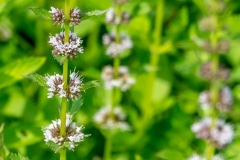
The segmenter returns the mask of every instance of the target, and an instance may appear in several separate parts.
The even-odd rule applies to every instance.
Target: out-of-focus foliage
[[[130,0],[124,9],[130,12],[131,18],[130,24],[122,28],[131,36],[134,46],[130,53],[126,54],[121,63],[129,66],[130,71],[137,81],[131,90],[123,93],[121,102],[132,130],[116,134],[113,140],[113,160],[184,160],[195,152],[203,153],[205,143],[195,138],[190,128],[193,122],[200,117],[197,101],[199,92],[207,88],[208,84],[199,75],[200,64],[207,58],[206,53],[196,44],[207,36],[198,30],[198,20],[205,16],[205,11],[202,7],[204,0],[165,0],[163,28],[161,38],[161,47],[153,45],[153,33],[156,4],[158,0]],[[4,133],[0,133],[0,155],[2,151],[2,143],[1,138],[4,134],[4,146],[14,153],[19,153],[32,160],[51,159],[58,159],[59,155],[52,152],[44,143],[41,128],[47,125],[53,120],[58,118],[58,109],[61,101],[57,98],[47,99],[47,91],[44,87],[40,87],[23,76],[35,72],[41,75],[57,73],[61,73],[61,65],[55,61],[51,54],[51,48],[48,44],[49,34],[58,32],[60,28],[52,27],[52,22],[38,18],[29,8],[36,8],[41,7],[49,10],[51,6],[62,7],[64,1],[24,0],[0,0],[0,7],[0,124],[5,123]],[[222,19],[228,29],[228,33],[222,33],[230,43],[230,49],[226,55],[221,56],[220,61],[231,70],[230,80],[226,83],[232,88],[235,101],[233,109],[227,115],[227,120],[233,124],[235,129],[235,137],[234,142],[227,146],[223,153],[226,159],[239,160],[240,130],[240,84],[240,23],[240,3],[236,1],[229,1],[226,13]],[[83,39],[84,49],[84,54],[71,61],[69,68],[79,70],[84,82],[94,80],[101,82],[100,72],[103,66],[113,63],[111,59],[106,56],[105,48],[102,44],[102,35],[112,30],[104,21],[104,16],[98,16],[97,18],[85,20],[80,26],[75,28],[76,33]],[[84,133],[92,135],[87,138],[72,152],[68,152],[68,160],[82,159],[87,160],[92,159],[96,160],[103,155],[104,137],[93,122],[93,116],[105,103],[104,90],[101,86],[89,89],[85,86],[87,90],[82,92],[83,104],[75,117],[77,122],[85,126]],[[148,73],[153,69],[149,64],[151,50],[157,51],[159,59],[151,106],[145,106],[143,100],[147,93],[145,92],[148,85],[146,81]],[[111,6],[111,0],[71,0],[72,6],[77,6],[83,13],[95,10],[105,10]],[[91,85],[96,86],[93,81]]]

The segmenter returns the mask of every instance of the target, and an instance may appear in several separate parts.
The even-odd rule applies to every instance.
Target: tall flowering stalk
[[[106,53],[109,57],[113,58],[113,66],[109,65],[103,68],[101,76],[104,84],[103,83],[106,93],[106,102],[105,106],[99,110],[94,117],[95,122],[99,125],[101,129],[107,130],[104,135],[106,139],[105,143],[104,154],[104,160],[111,160],[111,150],[112,140],[114,133],[118,130],[124,131],[125,130],[129,130],[130,126],[125,122],[126,116],[122,110],[120,106],[120,100],[119,95],[123,92],[127,91],[135,82],[135,79],[130,76],[128,67],[121,65],[120,59],[121,59],[123,53],[132,48],[133,44],[129,36],[121,32],[121,26],[128,23],[130,17],[128,13],[122,10],[123,5],[128,1],[126,0],[113,0],[113,7],[108,9],[105,19],[107,23],[111,25],[114,31],[103,36],[103,43],[106,47]]]
[[[27,77],[36,82],[42,86],[46,87],[48,91],[47,98],[52,98],[55,96],[61,98],[62,102],[60,110],[60,118],[52,121],[52,123],[42,129],[45,138],[44,140],[54,151],[60,153],[60,160],[66,160],[66,154],[67,150],[74,150],[78,143],[84,140],[84,138],[89,136],[82,133],[83,126],[78,126],[76,122],[73,121],[73,115],[79,110],[81,103],[81,90],[86,90],[86,89],[97,85],[96,81],[89,82],[84,85],[82,81],[82,78],[77,71],[74,70],[69,72],[68,65],[69,61],[77,57],[83,53],[82,40],[73,32],[73,28],[77,25],[79,25],[81,21],[82,14],[78,8],[70,8],[69,4],[70,0],[65,0],[65,9],[63,10],[59,8],[51,7],[50,11],[43,10],[45,9],[32,8],[33,12],[41,16],[49,15],[53,21],[53,25],[57,26],[61,26],[62,29],[60,33],[54,35],[50,35],[49,44],[53,47],[52,52],[53,57],[62,65],[63,69],[62,74],[55,73],[53,76],[48,74],[44,77],[38,74],[28,75]],[[91,12],[85,15],[94,16],[99,13]],[[70,102],[71,101],[73,105],[69,107],[68,103]]]
[[[204,139],[206,142],[206,148],[204,157],[194,155],[188,160],[202,159],[207,160],[218,159],[222,160],[223,158],[220,156],[215,155],[216,151],[222,149],[233,140],[234,135],[233,126],[220,119],[220,115],[230,110],[233,103],[233,100],[230,88],[224,84],[229,77],[229,70],[219,63],[220,54],[228,52],[229,47],[229,43],[223,36],[218,33],[224,32],[224,24],[222,24],[220,20],[222,17],[224,9],[227,5],[222,1],[213,1],[206,2],[206,9],[210,9],[206,17],[199,21],[199,28],[201,31],[209,33],[209,39],[201,42],[202,46],[204,52],[208,53],[209,57],[209,61],[204,63],[201,67],[200,72],[201,77],[209,82],[211,88],[200,93],[199,98],[199,102],[200,106],[203,111],[205,117],[201,120],[197,122],[192,125],[192,130],[195,134],[197,138]]]

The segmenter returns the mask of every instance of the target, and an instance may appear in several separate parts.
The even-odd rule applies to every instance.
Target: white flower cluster
[[[234,132],[232,126],[228,124],[221,120],[217,120],[213,122],[214,121],[210,118],[203,118],[201,121],[197,122],[192,125],[192,130],[196,135],[197,138],[208,140],[218,148],[222,148],[232,141],[234,136]],[[212,128],[214,122],[215,124],[214,128],[213,126]]]
[[[115,35],[115,34],[111,33],[113,34],[105,34],[103,37],[103,44],[107,46],[107,49],[106,54],[112,57],[115,57],[119,55],[125,51],[131,48],[132,48],[133,45],[131,40],[130,37],[129,37],[125,35],[121,35],[119,38],[119,42],[118,43]]]
[[[106,89],[112,89],[113,87],[117,87],[121,89],[122,91],[126,91],[127,90],[135,83],[135,79],[129,76],[129,72],[128,67],[124,66],[120,66],[118,69],[118,76],[116,79],[114,76],[114,70],[112,66],[105,66],[102,72],[101,76],[104,81],[104,85]]]
[[[213,105],[212,102],[211,93],[208,91],[204,91],[200,93],[199,98],[198,100],[202,109],[207,109],[209,108],[216,107],[218,109],[222,112],[225,112],[230,110],[232,106],[233,102],[233,100],[230,88],[229,87],[225,87],[221,89],[219,93],[218,101],[216,105],[216,106]]]
[[[54,25],[62,25],[60,24],[64,23],[65,19],[65,15],[63,11],[63,10],[57,8],[51,7],[51,11],[49,11],[51,14],[53,22],[54,20]]]
[[[74,100],[78,98],[80,94],[80,86],[82,85],[82,81],[80,75],[79,77],[78,72],[72,72],[70,75],[70,80],[68,89],[68,93],[69,97],[67,98],[70,98]]]
[[[74,8],[70,10],[70,21],[72,25],[76,25],[80,24],[80,18],[82,15],[79,9],[75,8]]]
[[[207,159],[203,157],[196,154],[194,154],[189,158],[187,159],[190,160],[205,160]],[[218,155],[214,155],[212,159],[213,160],[224,160],[224,158],[222,156]]]
[[[45,78],[46,80],[46,84],[47,84],[49,88],[48,89],[48,98],[52,98],[54,95],[58,95],[60,98],[65,97],[66,97],[66,92],[63,88],[64,83],[63,80],[63,76],[58,74],[56,74],[52,76],[47,75]]]
[[[57,8],[51,7],[51,10],[49,11],[51,14],[53,22],[54,20],[54,25],[60,25],[65,22],[66,18],[65,20],[65,15],[63,11],[63,10]],[[70,11],[70,23],[73,25],[78,25],[80,23],[80,19],[82,15],[79,9],[75,8],[72,8]]]
[[[54,36],[50,36],[49,44],[52,45],[54,49],[53,48],[52,54],[54,55],[58,55],[65,56],[69,59],[70,59],[74,58],[78,56],[78,52],[81,53],[83,53],[83,48],[79,46],[81,45],[83,41],[74,33],[73,32],[69,32],[69,42],[64,42],[64,32],[59,33],[61,34],[57,34]]]
[[[45,78],[46,79],[46,83],[49,88],[48,89],[48,98],[52,98],[54,95],[58,95],[60,98],[65,97],[67,97],[67,99],[71,99],[70,98],[74,100],[78,98],[80,94],[80,87],[82,84],[81,78],[78,74],[78,72],[72,72],[70,75],[70,81],[69,85],[65,91],[63,87],[64,86],[63,77],[62,75],[56,74],[55,74],[52,76],[47,75]]]
[[[94,117],[94,121],[98,124],[100,124],[103,128],[108,129],[112,129],[129,130],[130,128],[126,121],[125,123],[126,116],[123,112],[120,107],[116,106],[117,107],[112,108],[109,106],[101,108],[97,113],[96,113]]]
[[[107,12],[106,11],[106,15],[105,19],[107,23],[114,25],[118,25],[122,23],[127,24],[129,22],[130,16],[127,12],[123,12],[121,13],[121,17],[117,16],[116,12],[115,12],[114,8],[109,8]]]
[[[43,140],[47,143],[50,141],[60,146],[64,146],[63,145],[69,149],[69,150],[73,150],[77,145],[77,143],[83,141],[85,137],[89,136],[82,133],[83,126],[78,127],[76,123],[74,122],[72,122],[72,116],[69,114],[67,114],[66,119],[66,135],[62,136],[60,135],[61,121],[60,119],[54,120],[53,120],[51,124],[43,128],[43,132],[45,139]]]

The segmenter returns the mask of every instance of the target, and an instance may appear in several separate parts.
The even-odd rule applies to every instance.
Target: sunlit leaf
[[[93,81],[88,82],[81,86],[80,89],[82,91],[86,91],[88,89],[95,87],[99,87],[99,82],[97,80],[93,80]]]
[[[33,11],[35,15],[43,19],[47,20],[51,20],[51,15],[48,10],[47,10],[43,8],[28,8]]]
[[[105,10],[93,10],[95,11],[90,11],[84,14],[82,18],[80,19],[83,20],[84,20],[95,17],[98,17],[102,15],[107,11]]]
[[[17,154],[11,153],[8,159],[11,160],[30,160],[28,158],[21,155],[22,154]]]
[[[62,148],[62,146],[60,146],[55,143],[51,141],[48,141],[47,144],[55,153],[59,152]]]
[[[57,55],[52,56],[62,65],[65,60],[67,60],[67,57],[65,56]]]
[[[31,75],[26,75],[25,77],[31,80],[39,85],[43,87],[47,87],[46,82],[46,80],[44,76],[37,74],[29,74]]]
[[[76,100],[74,101],[72,106],[70,112],[72,115],[76,114],[82,105],[83,103],[82,97],[81,96]]]
[[[30,58],[25,58],[13,61],[10,63],[1,68],[0,69],[1,76],[0,81],[0,88],[2,88],[12,84],[17,81],[22,79],[24,76],[32,73],[39,69],[44,63],[45,62],[45,58],[43,57],[28,57]]]

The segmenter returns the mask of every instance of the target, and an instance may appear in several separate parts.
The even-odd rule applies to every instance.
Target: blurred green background
[[[163,12],[164,13],[163,28],[161,35],[161,51],[155,81],[151,106],[143,108],[142,99],[145,95],[145,90],[148,85],[145,80],[148,73],[153,39],[153,30],[155,26],[156,6],[159,0],[130,0],[123,8],[131,14],[131,20],[129,24],[122,27],[123,31],[131,36],[134,46],[128,55],[121,60],[121,64],[129,66],[131,74],[135,77],[136,83],[133,88],[123,94],[122,101],[122,106],[127,115],[127,120],[132,127],[131,131],[118,133],[113,140],[112,160],[159,160],[163,159],[172,160],[184,160],[195,152],[203,153],[205,144],[202,140],[196,139],[190,129],[193,122],[202,116],[197,101],[199,93],[203,90],[208,89],[209,84],[199,76],[199,69],[201,64],[209,58],[207,54],[197,42],[208,38],[208,34],[198,30],[198,23],[201,18],[207,16],[208,12],[202,8],[207,1],[199,0],[177,0],[165,1]],[[51,47],[48,43],[50,33],[54,34],[59,32],[60,28],[52,25],[52,21],[47,21],[37,18],[29,8],[34,7],[42,7],[49,10],[51,6],[62,8],[64,1],[56,0],[1,0],[0,5],[0,122],[5,124],[4,135],[5,146],[12,152],[18,152],[32,160],[49,159],[58,159],[59,155],[52,152],[43,141],[42,127],[47,125],[54,119],[58,118],[58,109],[61,102],[58,98],[47,99],[47,91],[28,79],[24,79],[23,75],[35,72],[42,75],[57,73],[61,73],[62,68],[54,59],[51,54]],[[231,75],[226,84],[231,87],[235,100],[233,110],[221,117],[233,124],[235,131],[235,140],[221,152],[229,160],[239,160],[240,130],[240,110],[239,106],[240,100],[240,5],[240,1],[222,0],[227,6],[221,16],[221,20],[225,27],[221,33],[230,43],[230,48],[228,52],[220,57],[220,62],[231,70]],[[69,68],[78,70],[84,76],[84,82],[91,80],[100,80],[101,69],[106,65],[112,64],[112,59],[106,56],[105,48],[102,44],[102,36],[113,29],[104,22],[104,15],[83,22],[75,28],[77,35],[83,38],[84,54],[69,62]],[[104,104],[104,91],[102,87],[89,89],[83,94],[84,102],[79,113],[75,117],[77,122],[85,126],[84,133],[91,134],[91,137],[87,138],[72,152],[68,152],[68,160],[80,159],[85,160],[98,160],[98,156],[102,158],[105,139],[93,122],[93,116]],[[110,0],[71,0],[72,6],[76,6],[83,12],[95,10],[105,10],[113,5]],[[144,112],[148,112],[147,117]]]

